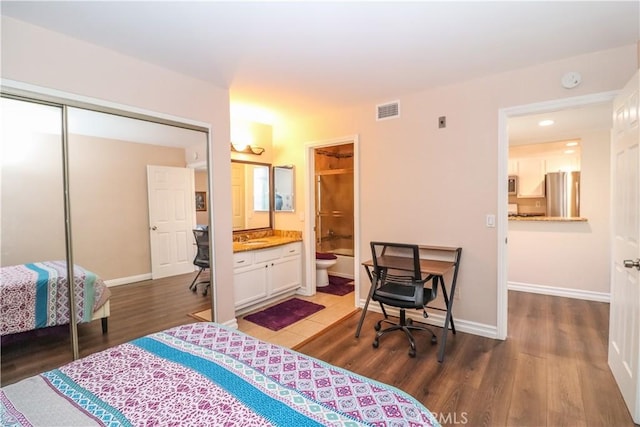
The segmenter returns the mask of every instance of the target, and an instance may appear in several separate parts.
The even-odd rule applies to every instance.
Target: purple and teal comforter
[[[68,324],[70,316],[67,280],[67,265],[65,261],[46,261],[0,268],[0,335],[27,331],[45,327]],[[101,307],[109,298],[110,292],[100,277],[74,264],[75,301],[77,322],[87,322],[92,320],[93,313]]]
[[[270,425],[293,426],[325,425],[340,426],[434,426],[438,424],[432,414],[414,398],[395,388],[361,376],[283,347],[265,342],[217,324],[202,322],[178,327],[144,337],[83,358],[56,369],[5,387],[1,390],[0,425],[23,426],[37,425],[182,426],[263,426]]]

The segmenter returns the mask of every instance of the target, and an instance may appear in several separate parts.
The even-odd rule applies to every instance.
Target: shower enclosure
[[[353,257],[354,239],[354,202],[353,147],[352,143],[318,149],[315,150],[315,170],[316,188],[315,192],[316,210],[316,252],[330,252],[340,256],[346,256]]]

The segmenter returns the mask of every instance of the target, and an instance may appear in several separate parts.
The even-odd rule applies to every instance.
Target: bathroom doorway
[[[306,184],[306,235],[305,244],[307,256],[306,271],[308,293],[312,296],[316,291],[317,272],[316,267],[316,252],[335,255],[337,262],[328,268],[329,276],[354,280],[355,288],[353,295],[354,306],[358,306],[359,296],[359,233],[358,154],[358,136],[349,136],[332,140],[310,143],[306,145],[307,186]]]
[[[316,253],[322,253],[331,254],[337,257],[336,263],[329,269],[329,273],[338,277],[353,279],[354,267],[353,256],[354,230],[353,165],[353,143],[350,143],[314,149],[315,181],[315,247]]]

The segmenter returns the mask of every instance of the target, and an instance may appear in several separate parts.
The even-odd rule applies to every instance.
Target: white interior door
[[[640,256],[640,144],[639,123],[639,74],[637,73],[615,100],[613,108],[613,128],[611,141],[613,207],[612,212],[613,224],[612,235],[612,281],[610,311],[609,351],[609,365],[618,384],[635,423],[640,423],[640,273],[636,267]]]
[[[149,208],[149,225],[151,252],[152,279],[154,279],[192,272],[194,269],[193,264],[194,248],[192,231],[195,225],[194,169],[148,165],[147,169]]]

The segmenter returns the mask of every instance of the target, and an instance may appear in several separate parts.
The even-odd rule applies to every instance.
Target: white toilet
[[[337,255],[330,253],[324,253],[316,252],[316,287],[325,287],[329,285],[328,269],[337,263]]]

